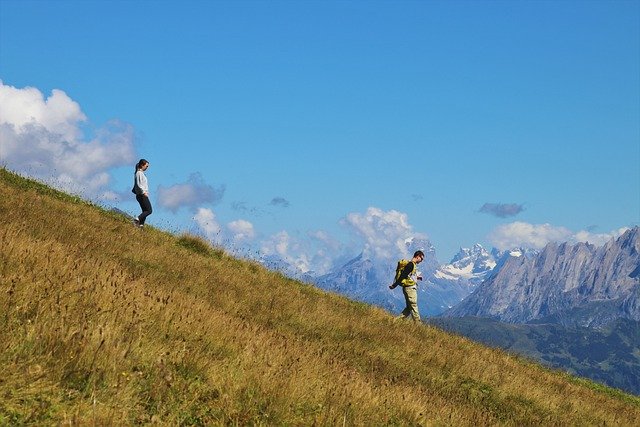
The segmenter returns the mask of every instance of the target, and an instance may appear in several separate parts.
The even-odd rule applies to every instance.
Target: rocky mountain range
[[[459,304],[446,312],[444,316],[455,317],[474,316],[490,318],[510,323],[554,323],[569,325],[599,327],[619,318],[640,321],[640,228],[634,227],[615,239],[600,247],[585,243],[572,244],[566,243],[550,243],[538,254],[532,257],[508,257],[500,268]]]

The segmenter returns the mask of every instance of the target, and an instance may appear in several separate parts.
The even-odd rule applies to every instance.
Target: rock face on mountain
[[[546,322],[585,326],[601,326],[619,318],[640,320],[640,229],[636,227],[599,248],[586,243],[579,243],[574,245],[550,243],[538,255],[531,257],[509,257],[497,272],[490,277],[458,305],[443,315],[450,317],[475,316],[492,318],[511,323]]]

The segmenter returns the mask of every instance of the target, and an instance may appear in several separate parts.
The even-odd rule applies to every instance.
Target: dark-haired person
[[[424,253],[419,250],[415,252],[411,261],[407,263],[398,278],[390,287],[392,289],[399,285],[402,286],[403,293],[405,298],[406,306],[402,312],[397,318],[407,319],[410,315],[415,322],[420,322],[420,317],[417,302],[417,281],[421,281],[422,277],[417,273],[417,264],[421,263],[424,259]]]
[[[132,191],[136,195],[136,199],[141,207],[142,213],[134,218],[134,224],[141,228],[144,226],[146,219],[152,212],[152,208],[149,197],[148,181],[144,172],[149,168],[149,162],[145,159],[140,159],[135,167],[134,184]]]

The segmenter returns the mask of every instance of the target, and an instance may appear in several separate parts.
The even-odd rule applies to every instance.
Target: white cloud
[[[204,233],[208,240],[219,245],[223,240],[222,229],[218,222],[214,213],[211,209],[205,208],[198,208],[193,218],[197,225]]]
[[[194,209],[199,205],[206,203],[216,203],[224,196],[225,187],[222,186],[217,189],[205,182],[201,174],[195,173],[190,175],[189,179],[185,183],[177,184],[167,187],[159,186],[158,191],[158,201],[159,205],[170,210],[175,213],[179,208],[184,207]]]
[[[69,192],[107,199],[114,197],[114,193],[108,189],[111,178],[109,169],[126,165],[133,165],[135,156],[133,127],[118,121],[111,122],[108,127],[98,130],[94,139],[86,141],[80,126],[87,120],[79,105],[60,90],[53,90],[51,95],[46,99],[38,89],[29,87],[21,89],[6,85],[0,80],[0,163],[12,170],[44,181]]]
[[[330,251],[337,252],[341,249],[342,245],[341,243],[327,232],[323,230],[317,230],[308,233],[309,238],[318,242],[322,246]]]
[[[0,124],[10,124],[20,131],[34,125],[39,125],[49,133],[57,135],[65,140],[74,141],[81,137],[81,133],[78,127],[78,123],[85,121],[86,117],[82,112],[79,105],[68,97],[64,91],[53,89],[51,96],[45,100],[42,93],[36,88],[29,87],[21,89],[5,85],[0,80]]]
[[[601,246],[603,245],[612,239],[616,239],[630,229],[626,227],[625,227],[614,230],[609,233],[591,233],[591,232],[582,230],[574,234],[573,239],[574,242],[588,242],[597,246]]]
[[[551,242],[568,242],[572,243],[583,242],[588,242],[597,245],[602,245],[612,238],[618,237],[628,229],[624,228],[607,233],[596,234],[582,230],[575,233],[564,227],[547,224],[531,224],[523,222],[514,222],[499,226],[489,235],[489,239],[496,248],[503,250],[519,247],[524,247],[537,249],[541,249]]]
[[[241,219],[228,223],[227,227],[232,234],[234,234],[232,238],[234,242],[239,242],[243,241],[252,240],[256,235],[253,224],[251,222],[244,220]]]
[[[414,232],[411,225],[409,223],[407,214],[394,210],[386,211],[370,206],[364,214],[358,213],[349,213],[342,222],[347,226],[359,237],[364,240],[364,254],[366,258],[381,260],[388,260],[398,258],[399,254],[406,257],[407,246],[406,245],[407,240],[413,238],[427,238],[424,234]]]
[[[260,253],[264,256],[278,256],[287,263],[295,267],[301,272],[305,273],[313,269],[311,258],[307,249],[305,250],[304,242],[291,237],[288,232],[283,230],[273,235],[261,242]]]
[[[284,230],[269,237],[269,238],[262,242],[261,252],[265,255],[279,255],[284,258],[289,258],[288,252],[291,239],[288,233]]]
[[[229,223],[224,227],[220,224],[213,210],[201,207],[196,210],[193,220],[196,224],[199,231],[203,233],[208,240],[217,245],[224,245],[227,249],[234,250],[239,248],[233,248],[234,244],[245,243],[255,238],[256,235],[253,224],[245,220],[240,219]]]

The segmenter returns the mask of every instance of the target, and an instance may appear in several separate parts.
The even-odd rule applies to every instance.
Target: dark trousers
[[[143,194],[139,195],[136,195],[136,199],[138,202],[143,212],[138,216],[138,218],[140,225],[144,225],[145,221],[148,216],[152,214],[152,207],[149,198]]]

